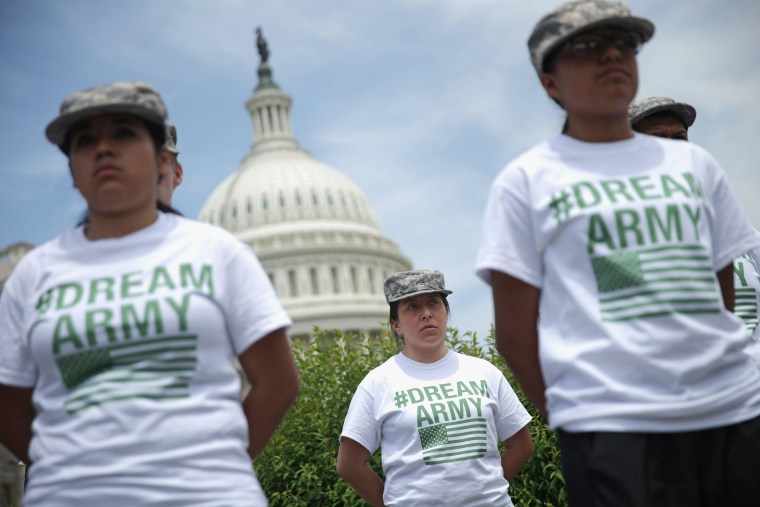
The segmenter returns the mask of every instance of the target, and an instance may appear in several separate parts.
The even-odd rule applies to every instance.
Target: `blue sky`
[[[75,223],[85,206],[72,186],[65,159],[42,134],[64,97],[72,91],[115,80],[146,80],[159,88],[178,127],[185,181],[175,195],[175,206],[188,216],[196,217],[207,197],[223,178],[238,169],[252,142],[252,124],[244,105],[256,83],[255,26],[262,26],[269,43],[275,80],[295,100],[291,112],[294,132],[304,149],[353,179],[370,199],[383,230],[418,267],[435,267],[443,271],[453,291],[451,325],[485,335],[493,319],[489,289],[472,274],[484,206],[491,180],[511,158],[559,131],[564,114],[546,98],[530,65],[525,42],[535,22],[558,2],[539,0],[268,0],[1,0],[0,15],[0,248],[19,241],[41,244]],[[640,82],[639,97],[664,94],[693,104],[699,113],[690,138],[710,150],[723,166],[734,189],[754,225],[760,227],[760,144],[756,130],[760,120],[760,30],[760,3],[755,0],[631,0],[633,13],[652,19],[658,30],[639,56]]]

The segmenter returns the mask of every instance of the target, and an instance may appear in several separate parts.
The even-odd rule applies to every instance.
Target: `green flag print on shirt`
[[[722,301],[709,255],[703,245],[677,245],[642,249],[637,251],[592,257],[591,261],[598,287],[602,317],[606,321],[623,321],[661,316],[680,313],[687,314],[705,314],[721,312]]]
[[[737,287],[735,290],[735,314],[742,319],[748,331],[752,333],[758,325],[758,316],[757,297],[756,290],[752,287]]]
[[[189,393],[189,384],[196,366],[197,335],[176,335],[166,337],[137,340],[133,342],[123,342],[80,353],[60,357],[56,359],[66,386],[72,390],[65,403],[68,412],[72,413],[94,405],[134,398],[166,399],[187,397]]]
[[[423,457],[426,465],[435,465],[445,463],[479,458],[485,456],[487,444],[487,427],[485,418],[480,417],[433,425],[418,429],[423,451]]]

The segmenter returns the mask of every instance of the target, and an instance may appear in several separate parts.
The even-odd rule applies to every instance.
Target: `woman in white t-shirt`
[[[494,181],[486,210],[476,273],[492,286],[498,347],[534,405],[548,415],[550,427],[557,428],[570,506],[755,505],[760,497],[760,388],[760,374],[745,353],[748,337],[740,319],[733,314],[732,259],[760,244],[760,237],[747,220],[716,161],[697,145],[633,133],[626,112],[638,88],[637,51],[655,33],[651,21],[631,15],[625,4],[603,0],[581,0],[560,5],[537,23],[528,41],[532,62],[546,93],[568,113],[562,134],[529,150],[509,164]]]
[[[158,196],[159,183],[171,175],[170,153],[165,146],[167,109],[154,87],[142,82],[115,82],[72,94],[62,103],[60,115],[47,126],[46,135],[67,156],[74,185],[86,201],[89,221],[35,249],[23,258],[3,289],[0,306],[0,442],[30,465],[24,505],[53,507],[118,505],[213,506],[265,506],[267,502],[251,465],[292,403],[298,388],[298,379],[285,331],[291,321],[278,300],[264,270],[250,248],[222,229],[161,211]],[[236,356],[254,389],[240,404],[240,379],[232,364]]]
[[[401,352],[370,372],[360,384],[353,398],[344,423],[337,462],[338,473],[367,501],[374,506],[389,505],[440,506],[512,506],[508,491],[509,482],[532,454],[534,445],[527,425],[531,418],[500,371],[487,361],[450,351],[445,342],[449,309],[443,275],[437,270],[419,270],[393,274],[384,282],[385,295],[390,307],[390,321],[393,332],[403,344]],[[385,482],[369,467],[368,460],[379,447],[381,451]],[[504,453],[499,453],[498,442],[504,442]]]

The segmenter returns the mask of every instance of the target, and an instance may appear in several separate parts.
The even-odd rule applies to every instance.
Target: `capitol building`
[[[395,243],[383,234],[368,199],[357,185],[340,171],[314,159],[298,142],[293,134],[290,118],[291,98],[275,83],[267,60],[268,51],[260,36],[259,49],[261,60],[258,70],[258,83],[246,106],[251,116],[253,129],[253,143],[239,170],[228,176],[213,190],[200,211],[199,220],[220,226],[232,232],[255,251],[294,323],[289,332],[291,338],[307,338],[315,326],[328,330],[375,333],[384,328],[388,319],[388,307],[383,294],[383,280],[391,273],[411,269],[411,263]]]
[[[395,243],[383,234],[371,205],[362,190],[342,172],[314,159],[309,152],[302,148],[293,134],[290,118],[291,99],[273,80],[265,41],[259,32],[259,54],[258,83],[246,105],[252,119],[253,142],[238,171],[229,175],[212,191],[202,207],[198,219],[228,229],[255,251],[294,323],[288,332],[291,338],[309,339],[315,326],[328,331],[375,334],[387,327],[388,307],[383,294],[383,283],[388,274],[411,269],[411,263]],[[26,243],[17,243],[0,250],[0,291],[15,265],[33,246]]]

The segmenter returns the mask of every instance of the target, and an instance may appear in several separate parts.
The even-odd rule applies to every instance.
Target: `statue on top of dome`
[[[261,27],[257,27],[255,31],[256,33],[256,43],[259,55],[260,55],[261,61],[262,64],[267,62],[269,56],[269,52],[267,42],[262,33]]]

